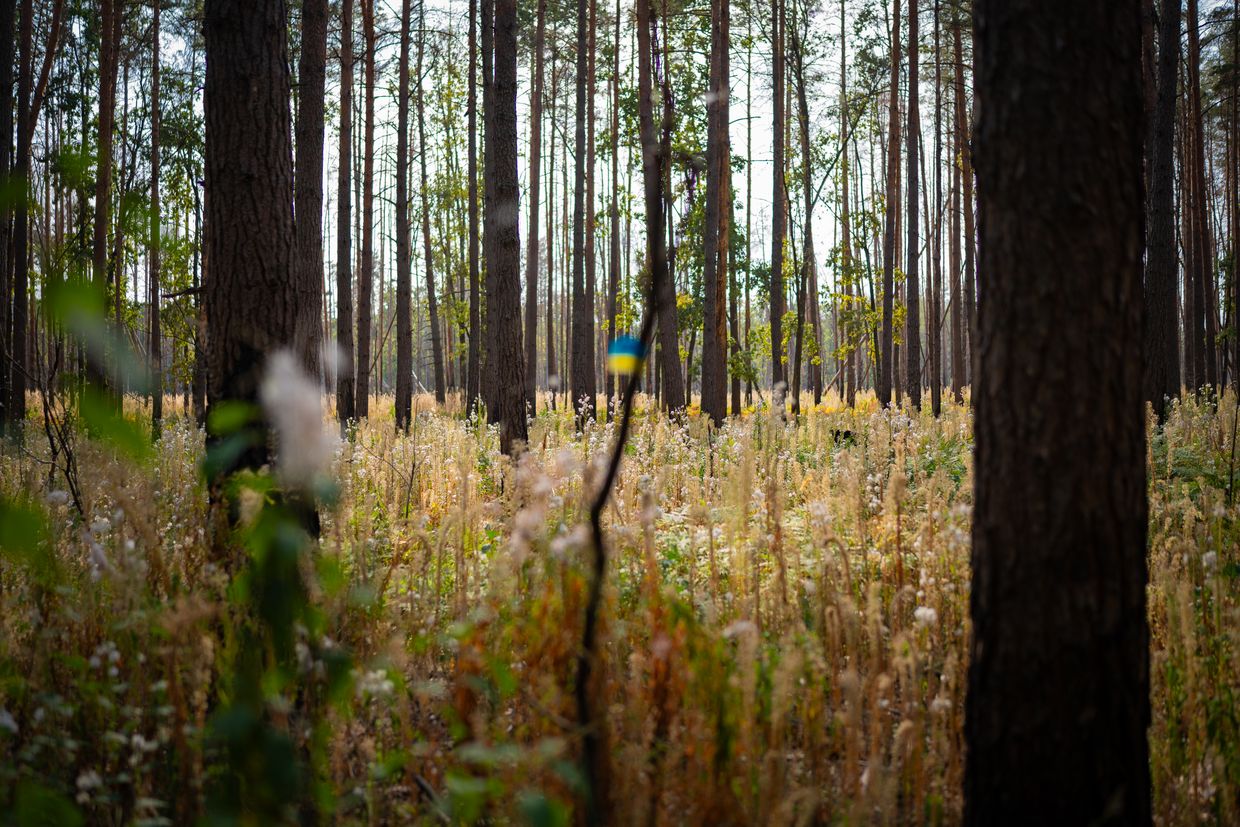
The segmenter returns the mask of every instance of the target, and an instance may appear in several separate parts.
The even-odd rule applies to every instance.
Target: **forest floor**
[[[673,424],[642,397],[614,496],[604,515],[610,560],[601,618],[602,675],[593,690],[605,719],[607,803],[616,824],[956,823],[960,818],[970,581],[971,417],[965,406],[946,405],[941,417],[878,410],[870,396],[852,411],[831,400],[788,425],[759,408],[711,434],[700,417]],[[339,494],[324,510],[319,548],[296,562],[309,586],[307,614],[293,627],[296,667],[263,679],[269,715],[326,780],[313,795],[343,823],[567,823],[581,776],[573,687],[589,573],[586,501],[614,435],[613,423],[592,424],[580,435],[565,411],[541,412],[531,426],[530,449],[515,466],[499,453],[496,432],[439,412],[422,396],[409,435],[394,431],[390,399],[373,400],[371,417],[337,446],[332,471]],[[52,472],[42,431],[30,428],[25,449],[0,454],[0,501],[11,520],[0,542],[0,811],[48,809],[91,823],[183,823],[217,804],[219,768],[235,756],[220,739],[245,660],[247,595],[264,584],[239,576],[243,563],[212,552],[202,431],[174,413],[152,452],[132,456],[81,436],[74,442],[84,518]],[[1240,823],[1240,510],[1228,495],[1236,405],[1231,393],[1216,404],[1178,404],[1150,442],[1151,769],[1159,824]],[[49,556],[22,552],[17,524],[33,526]],[[265,506],[242,497],[242,525]]]

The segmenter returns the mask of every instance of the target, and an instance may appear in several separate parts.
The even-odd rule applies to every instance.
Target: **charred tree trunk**
[[[13,225],[13,207],[7,203],[0,206],[0,438],[9,432],[12,401],[10,395],[12,368],[10,357],[12,344],[10,327],[13,306],[12,279],[14,268],[11,245]],[[13,68],[16,56],[16,0],[0,0],[0,180],[9,181],[14,171],[14,157],[13,134],[15,118],[13,88]]]
[[[395,190],[396,303],[397,355],[394,419],[397,429],[407,431],[411,422],[412,410],[413,372],[411,298],[411,263],[410,210],[408,189],[409,167],[409,111],[411,0],[402,0],[400,17],[397,107],[396,173]],[[425,32],[420,29],[418,79],[420,104],[422,40]],[[420,155],[425,158],[425,147],[420,146]],[[419,105],[419,121],[422,114]]]
[[[920,131],[919,106],[919,60],[918,47],[919,12],[916,0],[910,0],[908,15],[909,26],[908,57],[909,64],[908,113],[908,126],[906,131],[907,237],[906,259],[905,263],[906,321],[904,352],[907,362],[905,389],[912,407],[921,410],[921,342],[920,327],[921,305],[919,273],[919,163]]]
[[[148,346],[152,375],[152,439],[159,439],[163,413],[162,341],[160,311],[161,254],[160,147],[160,19],[162,0],[154,0],[153,7],[152,33],[151,116],[150,134],[151,148],[151,200],[149,232],[148,289],[149,324],[149,341]]]
[[[886,176],[887,181],[885,207],[882,290],[882,303],[880,341],[877,355],[878,367],[877,400],[880,405],[890,405],[895,378],[893,322],[894,314],[894,276],[897,239],[897,215],[896,202],[898,178],[900,125],[898,104],[900,53],[900,0],[893,0],[891,44],[891,62],[888,95],[888,126]]]
[[[966,713],[965,825],[1037,822],[1065,824],[1150,824],[1149,707],[1149,638],[1146,615],[1146,449],[1141,393],[1142,150],[1143,146],[1139,2],[1074,4],[1041,0],[976,0],[977,159],[982,282],[976,382],[976,503],[973,530],[971,614],[974,625]],[[1090,415],[1046,403],[1047,399],[1090,399]]]

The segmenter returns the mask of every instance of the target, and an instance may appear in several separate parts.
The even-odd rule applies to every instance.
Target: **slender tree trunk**
[[[785,158],[785,59],[783,45],[786,18],[783,0],[771,0],[772,18],[771,24],[773,72],[773,148],[772,249],[769,302],[772,357],[772,385],[776,388],[785,381],[785,357],[783,351],[783,317],[785,310],[785,291],[783,275],[786,228]],[[778,401],[783,394],[777,389],[774,397]]]
[[[102,0],[100,13],[101,33],[99,76],[100,87],[95,190],[95,214],[92,238],[92,280],[96,291],[104,296],[107,286],[107,239],[111,217],[113,123],[114,119],[118,44],[123,0]],[[24,210],[18,208],[14,231],[15,296],[20,281],[24,281],[25,257]],[[15,366],[22,364],[19,352],[24,359],[25,335],[17,333],[19,317],[24,331],[25,315],[24,302],[16,301],[14,305],[13,353]],[[19,382],[24,382],[24,375],[15,371],[13,382],[13,400],[22,404],[21,410],[14,406],[14,418],[20,420],[24,411],[24,393],[18,394]],[[91,380],[102,387],[104,383],[103,367],[95,357],[86,360]],[[29,86],[28,67],[23,60],[23,72],[26,82],[24,95],[19,87],[18,102],[19,110],[28,104]],[[21,136],[24,129],[19,131],[18,165],[22,162]],[[29,2],[23,2],[23,10],[30,8]],[[23,19],[23,42],[27,24]]]
[[[614,46],[612,72],[611,165],[612,195],[610,215],[610,252],[607,303],[607,338],[608,346],[619,334],[617,327],[617,315],[620,284],[620,262],[621,254],[620,231],[619,177],[620,91],[620,31],[621,11],[620,0],[616,0],[614,27]],[[621,391],[618,378],[608,373],[605,391],[609,398],[618,396]]]
[[[707,135],[705,217],[703,241],[704,263],[704,330],[702,350],[701,409],[717,425],[722,423],[727,414],[726,381],[726,275],[728,268],[728,207],[723,181],[729,160],[726,54],[729,48],[727,16],[730,2],[711,4],[711,43],[707,101]]]
[[[951,346],[951,396],[957,404],[963,403],[963,387],[965,383],[964,318],[962,303],[963,299],[961,285],[961,203],[960,188],[961,184],[960,155],[961,151],[956,130],[952,129],[949,133],[949,155],[951,159],[951,177],[949,186],[950,218],[948,253],[949,262]],[[959,25],[958,10],[953,10],[953,33]],[[953,98],[960,93],[953,87]],[[953,108],[957,102],[953,99]]]
[[[341,37],[340,52],[341,86],[339,146],[339,165],[337,173],[337,228],[336,285],[337,314],[336,327],[338,348],[336,386],[337,416],[342,425],[357,416],[353,365],[354,359],[352,285],[352,224],[350,171],[352,167],[353,57],[353,0],[341,0]]]
[[[12,369],[10,358],[12,343],[10,326],[13,308],[12,278],[15,268],[12,253],[13,208],[11,204],[0,204],[0,437],[6,436],[9,431],[12,400],[10,396]],[[13,142],[14,118],[13,70],[17,49],[16,26],[17,0],[0,0],[0,177],[7,181],[14,170],[14,147]]]
[[[805,318],[814,281],[815,261],[812,227],[813,215],[813,167],[811,151],[810,126],[804,60],[804,42],[794,29],[793,44],[793,64],[797,85],[796,96],[797,100],[803,185],[803,254],[799,281],[794,370],[792,381],[792,402],[794,414],[800,415],[801,368],[804,351]],[[802,21],[807,33],[809,23]]]
[[[525,328],[525,404],[531,414],[536,414],[538,290],[539,241],[540,169],[542,150],[542,102],[544,83],[544,58],[547,0],[538,0],[537,19],[533,49],[534,81],[531,93],[529,173],[529,229],[526,258],[526,292],[524,318]]]
[[[909,24],[908,59],[909,63],[908,126],[906,131],[907,191],[907,242],[905,268],[906,309],[905,354],[907,360],[906,389],[911,405],[919,411],[921,407],[921,339],[920,328],[921,302],[919,272],[919,197],[918,193],[920,132],[919,105],[919,19],[918,0],[910,0],[908,16]]]
[[[669,238],[661,259],[650,258],[651,265],[661,269],[652,272],[659,307],[658,316],[662,405],[673,414],[681,411],[687,403],[686,376],[682,373],[679,362],[679,326],[676,302],[675,267],[675,249],[669,240],[672,234],[670,193],[671,137],[673,118],[673,105],[667,47],[666,20],[660,20],[657,14],[650,14],[652,62],[662,57],[662,72],[659,78],[662,94],[662,117],[659,133],[659,151],[653,154],[660,164],[662,207],[661,225],[665,227],[664,236]],[[664,40],[661,49],[657,38],[661,21]]]
[[[376,53],[377,36],[375,25],[374,0],[360,0],[363,24],[365,97],[362,158],[361,251],[360,270],[358,274],[357,367],[356,409],[359,418],[368,417],[372,355],[372,299],[374,268],[374,152]]]
[[[930,352],[930,386],[932,411],[935,418],[941,414],[943,380],[942,371],[942,230],[943,211],[942,190],[942,99],[940,0],[934,0],[934,153],[934,195],[932,235],[932,258],[930,299],[928,303],[927,335]]]
[[[847,81],[847,45],[845,13],[845,0],[840,1],[840,65],[841,79],[840,102],[840,140],[844,149],[841,153],[841,257],[839,279],[842,284],[845,311],[844,318],[836,323],[835,350],[843,354],[842,369],[846,403],[850,408],[855,406],[858,374],[857,344],[853,340],[853,331],[849,319],[853,311],[852,298],[855,279],[852,250],[852,233],[850,213],[849,164],[848,144],[852,137],[849,121],[849,105]]]
[[[423,65],[426,33],[425,18],[425,0],[420,0],[420,9],[417,66],[418,89],[416,94],[421,183],[422,227],[428,312],[431,340],[436,402],[443,404],[446,398],[445,381],[445,363],[442,339],[440,333],[440,324],[430,228],[430,193],[427,160],[429,152],[426,142],[425,125],[425,112],[423,86]]]
[[[410,208],[408,190],[409,168],[409,113],[411,0],[402,0],[400,16],[397,110],[397,138],[395,195],[397,336],[397,358],[394,419],[397,429],[408,432],[412,416],[413,368],[412,362],[411,265]],[[422,122],[421,61],[425,34],[424,27],[420,26],[417,71],[420,139]],[[419,141],[419,154],[425,164],[426,149]],[[423,16],[424,0],[420,0],[420,23]],[[423,197],[425,201],[425,180],[423,180]]]
[[[590,310],[587,304],[585,284],[586,175],[587,149],[586,123],[587,119],[587,86],[589,66],[588,41],[589,0],[577,0],[576,9],[576,88],[572,246],[572,282],[570,336],[570,392],[579,423],[592,414],[592,402],[588,390],[588,352],[590,344],[587,332],[587,316]]]
[[[1215,311],[1210,300],[1212,292],[1209,284],[1214,276],[1211,233],[1209,223],[1209,195],[1206,186],[1204,131],[1201,103],[1200,65],[1201,59],[1198,14],[1198,0],[1188,0],[1187,9],[1188,44],[1187,83],[1189,98],[1190,148],[1189,163],[1192,197],[1191,206],[1194,255],[1192,259],[1193,269],[1193,330],[1197,343],[1195,350],[1197,383],[1194,389],[1217,385],[1217,368],[1215,344],[1210,334]]]
[[[1149,637],[1146,614],[1146,447],[1141,396],[1142,99],[1138,2],[1077,4],[1042,0],[976,0],[977,147],[982,284],[976,395],[976,444],[971,606],[973,629],[966,713],[965,824],[1150,824],[1149,703]],[[1046,399],[1089,399],[1089,417],[1068,406],[1046,405]]]
[[[893,387],[896,382],[893,333],[894,301],[894,276],[897,239],[897,215],[896,203],[898,187],[899,143],[900,130],[898,101],[900,56],[900,0],[893,0],[891,40],[891,62],[888,95],[888,122],[885,214],[883,255],[882,304],[880,343],[877,355],[878,367],[877,399],[880,405],[891,404]]]
[[[150,141],[151,145],[151,201],[149,231],[148,284],[148,302],[150,326],[149,352],[152,374],[152,438],[159,439],[163,412],[162,340],[160,312],[161,256],[160,140],[161,113],[160,108],[160,19],[162,0],[154,0],[151,41],[152,52]]]
[[[323,176],[325,87],[327,52],[328,0],[302,0],[301,44],[298,68],[299,101],[295,126],[296,141],[295,152],[294,211],[296,227],[297,281],[301,297],[297,306],[301,313],[297,343],[304,366],[312,373],[318,373],[322,340],[321,321],[323,310],[322,286],[324,279],[322,212],[323,208]]]
[[[555,127],[558,95],[557,53],[553,39],[551,59],[551,88],[550,139],[547,210],[547,283],[546,345],[547,375],[551,406],[555,409],[557,395],[562,379],[557,372],[556,355],[556,336],[554,318],[556,305],[555,292],[555,246],[556,234],[554,225],[556,145],[556,131]]]
[[[294,278],[293,169],[286,9],[283,0],[207,0],[205,7],[206,77],[204,101],[206,120],[205,187],[208,194],[208,257],[212,271],[206,283],[209,357],[208,404],[213,409],[230,400],[256,404],[266,358],[278,349],[294,347],[301,311],[302,294]],[[266,436],[251,443],[222,475],[238,468],[258,468],[269,460]],[[208,439],[214,441],[225,436],[212,431],[212,417],[208,415]]]
[[[960,163],[960,170],[963,224],[964,265],[963,293],[964,297],[965,333],[967,337],[965,365],[968,381],[972,380],[975,348],[977,319],[976,307],[975,238],[974,227],[973,172],[971,138],[965,88],[962,49],[961,21],[957,19],[953,28],[953,40],[955,71],[955,93],[956,134]]]
[[[1162,0],[1159,21],[1159,47],[1156,72],[1156,99],[1149,146],[1149,192],[1147,196],[1147,253],[1145,277],[1144,399],[1152,405],[1160,421],[1166,416],[1166,399],[1176,397],[1180,392],[1179,329],[1177,317],[1178,278],[1174,202],[1174,152],[1177,91],[1177,70],[1180,53],[1180,0]]]
[[[477,41],[478,13],[477,0],[469,0],[469,24],[468,61],[469,67],[467,113],[468,145],[468,206],[469,330],[467,394],[467,417],[475,412],[480,392],[481,348],[481,327],[479,249],[479,203],[477,157]]]

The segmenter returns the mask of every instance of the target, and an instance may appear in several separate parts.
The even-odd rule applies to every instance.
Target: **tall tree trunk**
[[[152,373],[152,439],[159,439],[163,413],[162,339],[160,314],[161,252],[160,149],[160,38],[161,34],[160,19],[162,0],[154,0],[151,39],[152,56],[150,141],[151,145],[151,201],[149,231],[148,284],[148,305],[150,332],[148,349]]]
[[[418,89],[416,98],[417,108],[421,185],[422,224],[427,302],[431,341],[436,402],[443,404],[446,398],[443,341],[440,335],[440,324],[430,229],[430,193],[427,160],[429,153],[426,143],[425,126],[425,112],[423,86],[423,65],[426,33],[425,16],[425,0],[420,0],[419,32],[417,62]]]
[[[891,39],[891,62],[888,93],[888,127],[886,173],[887,185],[886,190],[884,228],[881,329],[879,348],[876,356],[878,363],[877,399],[880,405],[891,404],[893,387],[896,382],[893,333],[894,303],[894,275],[897,239],[897,200],[900,131],[898,102],[900,55],[900,0],[893,0]]]
[[[294,347],[301,311],[302,294],[294,278],[293,170],[286,9],[282,0],[207,0],[205,7],[206,76],[204,102],[206,119],[205,188],[210,195],[207,205],[209,277],[206,283],[209,358],[208,403],[212,409],[232,400],[256,404],[265,359],[277,349]],[[266,436],[251,442],[225,474],[238,467],[258,468],[269,460]],[[208,415],[208,438],[213,441],[224,436],[214,432]]]
[[[962,47],[961,21],[957,17],[953,30],[953,41],[955,72],[955,104],[957,145],[960,158],[960,170],[963,223],[964,269],[962,290],[964,297],[964,326],[967,339],[965,365],[967,381],[972,381],[977,327],[975,253],[976,249],[973,188],[974,178],[972,158],[971,135],[965,89]]]
[[[961,176],[959,155],[961,151],[956,131],[952,129],[948,135],[951,176],[949,185],[950,221],[948,252],[949,270],[950,333],[951,337],[950,358],[952,399],[958,404],[963,403],[963,387],[965,383],[964,318],[962,303],[963,299],[961,285],[961,198],[960,194]],[[959,10],[953,10],[953,31],[959,23],[955,16]],[[953,87],[953,97],[959,93]]]
[[[1139,2],[1083,4],[1040,0],[976,0],[977,148],[982,282],[976,391],[976,500],[973,529],[971,611],[974,633],[969,662],[964,823],[1150,824],[1149,705],[1149,638],[1146,614],[1146,448],[1141,390],[1142,109]],[[1071,406],[1046,405],[1046,399],[1090,399],[1088,417]]]
[[[11,204],[0,204],[0,437],[5,436],[9,430],[12,400],[10,396],[12,369],[10,358],[12,345],[10,325],[13,307],[12,278],[15,266],[12,256],[13,209]],[[14,169],[13,131],[15,118],[13,88],[13,68],[17,52],[16,24],[17,0],[0,0],[0,180],[9,181]]]
[[[906,323],[904,352],[907,360],[906,389],[910,403],[918,411],[921,407],[921,366],[919,252],[919,197],[918,193],[920,129],[919,108],[919,46],[918,35],[919,13],[917,0],[910,0],[908,16],[909,24],[908,59],[909,63],[908,114],[908,127],[906,131],[907,191],[907,248],[905,265]]]
[[[481,350],[481,328],[479,248],[479,203],[477,157],[477,49],[478,7],[477,0],[470,0],[469,12],[467,128],[468,132],[468,206],[469,330],[467,394],[466,407],[468,417],[475,412],[480,392]]]
[[[411,11],[411,0],[402,0],[400,16],[397,109],[397,133],[395,193],[397,337],[397,358],[394,419],[397,429],[405,431],[409,429],[412,413],[413,372],[412,355],[410,208],[408,190],[409,166],[409,74]],[[421,130],[422,111],[421,78],[424,28],[420,26],[418,51],[419,125]],[[425,164],[426,148],[420,143],[419,153]],[[422,195],[425,200],[425,181]],[[420,11],[425,1],[420,0]]]
[[[339,163],[337,181],[336,329],[338,346],[336,388],[337,416],[342,425],[357,416],[353,363],[354,359],[352,286],[352,224],[350,171],[352,167],[353,58],[353,0],[342,0],[340,54],[341,86],[339,149]]]
[[[360,271],[358,275],[357,366],[356,409],[359,418],[368,417],[372,353],[372,299],[374,268],[374,148],[376,53],[377,36],[375,27],[374,0],[360,0],[363,24],[364,56],[364,81],[365,85],[362,160],[361,247]]]
[[[792,402],[794,414],[800,415],[801,368],[804,351],[806,306],[810,303],[816,265],[813,244],[813,165],[811,151],[810,126],[806,82],[804,40],[794,29],[793,44],[793,63],[797,87],[796,91],[802,172],[803,198],[803,253],[799,280],[794,369],[792,380]],[[808,34],[808,21],[800,21],[805,30]]]
[[[494,127],[492,139],[487,146],[487,156],[494,159],[495,199],[488,205],[496,235],[494,267],[488,266],[488,305],[494,305],[493,317],[496,327],[493,339],[497,349],[487,356],[495,356],[497,412],[500,424],[500,441],[503,452],[512,456],[528,438],[526,414],[519,262],[518,137],[516,106],[517,86],[517,0],[496,0],[494,24]]]
[[[659,80],[662,96],[662,111],[656,158],[660,165],[662,210],[661,225],[665,228],[664,233],[669,239],[660,259],[650,258],[650,266],[659,266],[659,271],[652,271],[658,306],[658,335],[661,382],[661,404],[672,413],[680,412],[687,403],[686,376],[682,373],[679,362],[679,329],[674,268],[675,249],[670,240],[672,234],[670,193],[671,137],[673,118],[673,105],[667,47],[666,20],[662,20],[663,43],[661,49],[657,38],[660,28],[660,18],[653,12],[650,16],[651,40],[649,58],[653,61],[660,56],[663,69]]]
[[[537,362],[538,279],[540,251],[539,244],[540,169],[542,150],[542,101],[544,85],[544,58],[547,0],[538,0],[535,37],[533,46],[534,81],[531,93],[529,174],[529,228],[526,257],[526,292],[524,318],[525,330],[525,403],[532,416],[536,412]]]
[[[844,298],[845,317],[836,324],[835,348],[838,353],[843,347],[843,361],[841,367],[846,395],[845,400],[848,407],[855,407],[858,375],[858,356],[856,346],[852,339],[852,326],[848,321],[853,311],[852,296],[855,278],[852,256],[852,232],[850,215],[849,160],[848,144],[853,139],[849,123],[849,106],[847,80],[847,46],[845,12],[845,0],[840,0],[840,68],[841,74],[840,107],[841,171],[841,258],[839,278]]]
[[[498,423],[497,325],[492,291],[494,271],[497,265],[495,243],[497,229],[495,224],[495,116],[494,66],[495,0],[481,0],[481,38],[484,136],[483,155],[483,174],[484,204],[482,249],[485,303],[483,324],[484,334],[482,385],[481,393],[489,423]]]
[[[589,0],[587,53],[588,57],[587,83],[585,192],[584,235],[584,294],[585,310],[582,316],[584,324],[585,389],[590,415],[596,415],[597,395],[596,320],[596,287],[597,283],[595,177],[596,158],[595,147],[596,114],[595,110],[596,92],[596,27],[597,0]]]
[[[1194,254],[1192,259],[1193,271],[1193,332],[1197,342],[1195,350],[1197,383],[1194,389],[1217,385],[1216,346],[1210,334],[1215,310],[1210,301],[1212,291],[1210,285],[1214,277],[1211,233],[1209,223],[1209,195],[1206,185],[1204,127],[1201,103],[1200,65],[1201,59],[1198,14],[1198,0],[1187,0],[1187,19],[1188,35],[1187,84],[1189,97],[1190,151],[1188,162],[1191,180],[1192,203],[1186,208],[1191,210]]]
[[[769,302],[772,357],[772,386],[776,387],[785,382],[782,321],[785,310],[784,263],[784,246],[786,233],[785,150],[785,60],[783,46],[786,17],[784,6],[786,0],[772,0],[771,9],[773,96],[773,146],[772,247]],[[782,393],[776,389],[774,398],[778,401]]]
[[[928,304],[927,335],[930,352],[930,367],[929,374],[932,410],[934,417],[941,415],[942,373],[942,223],[943,215],[942,192],[942,99],[940,0],[934,0],[934,143],[934,184],[935,192],[932,216],[932,258],[930,298]]]
[[[322,214],[323,210],[323,177],[325,86],[327,51],[328,0],[302,0],[301,43],[298,70],[298,106],[295,126],[294,211],[296,230],[296,278],[301,297],[298,303],[300,314],[297,343],[304,366],[313,374],[318,373],[322,338],[323,288],[324,278]]]
[[[555,244],[556,236],[554,223],[555,211],[555,198],[556,132],[555,128],[558,96],[557,51],[554,47],[554,35],[552,39],[550,113],[551,137],[549,152],[550,161],[548,178],[547,217],[547,295],[546,340],[547,377],[552,409],[555,409],[557,395],[562,379],[557,372],[556,355],[556,336],[554,318],[556,305],[555,294]]]
[[[620,235],[619,173],[620,95],[620,29],[621,13],[620,0],[616,0],[614,25],[613,62],[612,68],[611,169],[612,194],[610,216],[610,249],[607,303],[607,340],[609,345],[619,334],[617,330],[621,248]],[[618,378],[609,373],[606,382],[605,392],[609,398],[618,396],[621,391]]]
[[[1180,391],[1179,330],[1177,315],[1178,277],[1174,201],[1174,150],[1177,91],[1177,70],[1180,53],[1180,0],[1162,0],[1159,21],[1159,48],[1156,73],[1157,92],[1149,148],[1149,192],[1147,196],[1147,255],[1145,277],[1144,397],[1153,407],[1160,421],[1166,416],[1166,398],[1175,398]]]
[[[570,334],[570,392],[579,423],[592,414],[592,399],[588,392],[588,353],[590,343],[587,333],[587,316],[591,310],[587,304],[585,285],[585,214],[587,146],[586,142],[588,54],[588,38],[589,0],[576,0],[576,88],[572,249],[572,282]]]
[[[114,119],[118,42],[124,0],[101,0],[101,37],[99,75],[100,87],[95,190],[95,214],[92,232],[92,281],[95,289],[101,296],[107,292],[107,239],[111,213],[113,123]],[[24,249],[26,242],[24,238],[25,210],[18,208],[14,231],[15,295],[19,280],[24,280],[25,256],[17,250],[19,246]],[[18,334],[17,326],[20,313],[24,325],[24,301],[14,303],[14,327],[13,342],[14,364],[20,364],[19,349],[24,353],[25,337]],[[87,361],[90,378],[98,385],[104,384],[103,366],[95,356]],[[20,420],[24,405],[24,393],[17,394],[19,381],[24,382],[24,374],[14,373],[13,400],[22,402],[22,409],[14,408],[14,417]],[[29,88],[28,66],[23,65],[26,93],[19,91],[18,100],[19,111],[28,102]],[[19,130],[18,164],[22,163],[21,134]],[[23,41],[27,23],[23,21]],[[23,2],[23,9],[29,8],[29,2]]]
[[[727,105],[729,90],[726,74],[727,52],[730,48],[727,17],[730,2],[711,4],[711,43],[707,101],[707,132],[705,222],[703,233],[704,273],[704,330],[702,352],[701,409],[717,425],[722,423],[727,414],[726,379],[726,285],[729,213],[724,184],[726,168],[730,162]]]

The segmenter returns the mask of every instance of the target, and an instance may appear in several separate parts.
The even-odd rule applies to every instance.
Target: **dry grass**
[[[643,399],[605,528],[612,561],[604,600],[601,677],[594,690],[605,713],[611,810],[616,824],[954,823],[959,820],[968,627],[971,436],[968,409],[951,405],[940,418],[877,411],[872,398],[850,411],[833,398],[793,426],[756,411],[711,434],[701,420],[672,424]],[[300,681],[313,682],[324,670],[324,652],[344,649],[354,660],[352,691],[326,712],[329,736],[316,747],[340,823],[461,822],[565,824],[579,778],[572,684],[586,590],[585,502],[614,429],[601,423],[578,435],[564,411],[540,414],[531,427],[530,451],[514,466],[498,452],[496,434],[439,412],[422,396],[410,434],[394,433],[390,400],[372,400],[372,417],[343,444],[334,469],[343,494],[325,516],[313,594],[327,637],[301,643]],[[206,495],[198,474],[203,436],[182,417],[172,419],[149,467],[139,468],[100,445],[80,444],[85,523],[53,492],[33,431],[27,454],[8,449],[0,459],[0,494],[41,498],[50,513],[58,577],[48,585],[7,559],[0,567],[0,810],[32,781],[76,803],[89,823],[184,822],[203,812],[214,755],[203,740],[211,711],[229,700],[225,673],[235,654],[236,594],[209,546]],[[1153,773],[1158,820],[1165,825],[1240,822],[1240,567],[1238,509],[1226,500],[1235,400],[1230,394],[1215,407],[1188,402],[1150,442]],[[854,440],[837,444],[833,430],[850,428]]]

